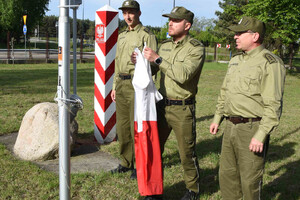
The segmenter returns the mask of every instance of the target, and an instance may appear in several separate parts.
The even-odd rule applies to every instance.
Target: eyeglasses
[[[241,32],[236,32],[235,35],[238,36],[239,36],[245,33],[250,33],[251,34],[256,33],[250,30],[247,31]]]

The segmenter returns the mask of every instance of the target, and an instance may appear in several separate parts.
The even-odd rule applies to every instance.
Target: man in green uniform
[[[128,26],[126,30],[119,34],[118,38],[115,65],[115,73],[111,95],[112,100],[116,103],[116,129],[120,147],[121,164],[110,172],[115,173],[123,173],[132,170],[131,178],[136,179],[136,170],[134,170],[134,90],[132,84],[132,77],[134,73],[134,65],[131,61],[131,54],[137,46],[142,51],[145,44],[153,49],[157,49],[157,41],[155,35],[150,32],[149,29],[143,26],[139,18],[141,14],[139,2],[132,0],[126,0],[119,9],[122,10],[124,19]]]
[[[259,200],[260,196],[264,166],[264,162],[269,140],[269,135],[274,128],[278,126],[280,117],[282,110],[282,100],[285,76],[285,69],[282,60],[266,49],[262,44],[265,32],[265,27],[264,23],[254,18],[248,17],[243,17],[240,21],[238,25],[230,26],[229,29],[235,32],[236,48],[242,51],[236,55],[230,60],[225,78],[219,95],[214,118],[210,128],[211,134],[216,134],[221,121],[225,118],[225,127],[223,137],[219,173],[219,180],[222,196],[224,200]]]
[[[181,162],[184,170],[184,180],[186,185],[187,191],[181,200],[197,199],[199,195],[199,169],[197,157],[195,151],[196,141],[195,118],[195,96],[197,92],[198,84],[199,79],[203,65],[205,56],[205,50],[203,46],[198,40],[194,39],[189,35],[189,31],[192,25],[194,14],[183,7],[174,7],[170,14],[164,14],[163,17],[169,17],[169,35],[173,38],[163,42],[159,50],[158,54],[151,47],[144,50],[144,57],[152,63],[153,70],[160,70],[161,74],[160,87],[159,91],[164,96],[163,100],[157,103],[157,120],[161,151],[163,153],[165,144],[172,129],[175,133],[178,145]]]

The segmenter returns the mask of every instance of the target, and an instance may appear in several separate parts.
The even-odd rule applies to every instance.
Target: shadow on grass
[[[293,200],[299,199],[300,195],[300,188],[299,184],[300,174],[300,161],[291,162],[285,165],[282,165],[278,168],[272,171],[268,172],[268,175],[274,176],[282,170],[285,170],[286,172],[271,182],[263,186],[262,195],[263,199],[269,200],[276,199],[289,199]],[[288,142],[281,146],[277,145],[272,145],[272,142],[267,156],[267,162],[274,162],[286,159],[291,156],[295,153],[294,146],[298,144],[294,142]]]
[[[291,156],[295,153],[294,146],[298,144],[296,143],[292,143],[288,142],[290,143],[286,143],[282,146],[277,145],[273,145],[271,142],[267,155],[266,159],[267,161],[268,162],[274,162],[279,160],[283,160]]]
[[[295,200],[300,198],[300,187],[299,183],[300,175],[300,160],[292,162],[291,162],[285,165],[284,165],[273,171],[270,173],[275,175],[277,173],[281,170],[285,170],[286,172],[263,187],[263,195],[265,195],[267,200],[276,199],[286,199]]]
[[[89,154],[93,153],[98,152],[100,148],[100,144],[95,141],[93,136],[88,138],[84,139],[76,139],[76,141],[71,153],[71,155],[72,157]]]
[[[217,176],[218,172],[218,168],[213,168],[215,169],[200,169],[200,195],[208,196],[218,191],[219,190],[219,186]],[[174,200],[181,199],[184,195],[186,191],[186,187],[184,181],[181,181],[176,184],[164,188],[164,199],[170,200]]]
[[[298,132],[300,129],[300,127],[299,127],[294,130],[288,133],[284,134],[284,136],[280,138],[280,140],[284,140],[285,139],[291,135],[293,135],[293,134]]]
[[[203,116],[199,118],[196,119],[196,122],[202,122],[203,121],[212,119],[214,116],[215,115],[210,115],[206,116]]]

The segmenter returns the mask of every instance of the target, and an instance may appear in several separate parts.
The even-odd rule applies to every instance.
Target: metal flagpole
[[[59,121],[59,181],[60,185],[59,189],[59,195],[61,200],[66,200],[70,199],[70,135],[70,115],[68,110],[69,104],[68,99],[70,99],[70,63],[70,43],[69,39],[70,33],[69,10],[69,0],[60,0],[59,13],[59,36],[58,71],[58,85],[57,89],[58,97]]]
[[[73,10],[73,94],[77,94],[77,51],[77,18],[77,7],[74,7]]]

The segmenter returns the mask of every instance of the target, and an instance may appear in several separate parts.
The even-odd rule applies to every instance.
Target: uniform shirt
[[[205,50],[202,44],[197,40],[192,38],[188,35],[176,43],[172,39],[163,42],[159,50],[159,54],[162,58],[162,63],[158,66],[162,73],[161,74],[160,87],[159,92],[165,97],[172,99],[186,99],[191,98],[195,96],[197,92],[197,86],[203,65],[205,57]]]
[[[246,53],[242,53],[233,57],[229,63],[227,72],[218,98],[217,109],[214,118],[213,123],[220,124],[222,117],[227,116],[241,116],[247,118],[251,118],[262,117],[258,130],[253,137],[263,143],[266,137],[278,124],[282,109],[282,100],[285,76],[285,69],[282,60],[260,45],[260,46]]]
[[[155,51],[157,50],[157,41],[155,35],[151,33],[149,29],[145,27],[140,23],[133,28],[135,29],[130,30],[128,29],[119,34],[118,38],[116,55],[115,64],[115,74],[113,82],[113,88],[111,89],[115,90],[116,84],[119,79],[119,75],[120,73],[133,75],[134,73],[134,65],[131,61],[131,56],[134,51],[135,48],[139,48],[142,52],[142,50],[145,44],[149,47]]]

